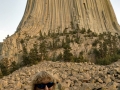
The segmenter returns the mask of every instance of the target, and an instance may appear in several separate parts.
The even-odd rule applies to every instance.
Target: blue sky
[[[0,0],[0,42],[4,41],[3,40],[7,35],[11,35],[15,32],[17,27],[23,16],[27,0]]]
[[[3,40],[7,35],[11,35],[15,32],[18,25],[21,20],[24,13],[25,8],[27,0],[0,0],[0,42],[4,41]],[[120,0],[110,0],[113,6],[119,25],[120,23],[120,9],[119,11],[120,5]]]

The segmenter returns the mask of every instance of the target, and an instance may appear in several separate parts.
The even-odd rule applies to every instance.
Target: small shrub
[[[83,29],[79,32],[82,34],[84,34],[86,32],[85,28],[81,28]]]
[[[20,42],[22,45],[24,42],[24,40],[22,38]]]
[[[97,46],[97,45],[99,42],[98,38],[97,40],[95,40],[92,44],[92,46],[95,46],[93,47]]]

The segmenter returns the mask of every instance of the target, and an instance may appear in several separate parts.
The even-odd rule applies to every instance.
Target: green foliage
[[[28,64],[32,65],[33,64],[37,64],[40,59],[40,57],[39,57],[37,48],[36,44],[34,44],[34,48],[30,50],[28,62]]]
[[[66,62],[70,61],[73,61],[73,54],[70,52],[71,48],[69,44],[65,44],[64,47],[64,52],[63,57],[64,61],[68,61]]]
[[[24,65],[28,65],[29,63],[29,58],[27,54],[23,54],[22,59],[23,57],[23,63]]]
[[[103,40],[104,39],[104,35],[103,34],[99,34],[98,38],[99,40]]]
[[[84,34],[86,32],[85,28],[81,28],[83,29],[79,32],[82,34]]]
[[[30,49],[30,52],[28,52],[25,46],[26,39],[27,41],[31,37],[26,34],[24,35],[26,36],[25,39],[21,39],[20,43],[21,43],[23,51],[23,57],[22,55],[23,60],[23,64],[19,65],[15,63],[17,62],[12,62],[10,70],[9,71],[7,66],[3,64],[0,64],[1,71],[0,76],[1,77],[5,75],[7,75],[12,72],[18,69],[20,66],[24,65],[31,65],[36,64],[40,61],[44,60],[48,60],[50,59],[53,61],[57,61],[74,62],[83,62],[87,61],[84,57],[83,52],[80,53],[79,56],[74,56],[71,52],[70,42],[71,43],[77,42],[78,46],[82,46],[80,44],[80,36],[84,43],[84,39],[86,39],[86,37],[91,37],[92,40],[97,39],[92,43],[93,49],[93,54],[95,55],[96,63],[97,64],[107,65],[118,60],[120,57],[120,48],[119,50],[117,43],[118,45],[118,39],[120,42],[120,36],[117,36],[117,34],[113,36],[110,32],[97,35],[97,34],[93,32],[89,29],[86,31],[85,27],[80,30],[79,25],[72,22],[71,23],[71,28],[66,27],[63,32],[64,33],[60,32],[60,27],[57,28],[59,29],[52,31],[54,30],[50,30],[48,31],[48,35],[45,33],[39,32],[39,36],[38,38],[40,43],[39,45],[35,44],[33,44],[33,48]],[[55,51],[59,49],[64,49],[63,53],[60,53],[57,57],[57,55],[55,52],[52,57],[49,57],[48,55],[48,51],[53,53]],[[96,38],[93,38],[94,37]]]
[[[120,34],[118,37],[119,41],[120,39]]]
[[[22,45],[24,42],[24,40],[22,38],[20,42]]]
[[[77,34],[74,40],[77,44],[80,44],[80,41],[79,43],[80,39],[80,36]]]
[[[76,34],[77,32],[75,29],[74,31],[70,31],[70,34]]]
[[[93,51],[93,55],[94,53],[96,58],[100,58],[100,53],[98,49],[94,48]]]
[[[99,40],[97,38],[92,44],[92,46],[96,47],[99,42]]]
[[[38,53],[37,46],[35,43],[32,49],[31,49],[29,53],[27,53],[27,51],[25,47],[24,46],[23,53],[23,57],[22,55],[23,59],[23,64],[26,65],[30,65],[37,64],[40,59],[40,57]]]
[[[8,67],[1,63],[0,62],[1,73],[4,77],[5,76],[9,74],[10,72],[8,69]]]
[[[120,56],[115,54],[111,56],[107,56],[103,58],[97,59],[96,60],[96,64],[104,65],[108,65],[112,63],[118,61],[116,60],[120,59]]]
[[[20,65],[18,64],[14,61],[13,61],[10,67],[12,67],[10,69],[10,73],[11,73],[20,68]]]
[[[87,31],[88,35],[89,34],[92,32],[89,28]]]
[[[25,47],[24,45],[23,48],[23,55],[22,56],[23,60],[23,64],[26,65],[29,63],[28,53],[26,48]]]
[[[0,78],[2,78],[4,76],[8,75],[13,72],[19,68],[20,68],[19,64],[16,64],[16,62],[14,60],[11,65],[7,66],[6,63],[0,63]]]
[[[55,33],[51,33],[51,37],[54,39],[58,37],[56,36],[59,34]]]
[[[37,46],[32,48],[28,54],[27,51],[24,47],[24,41],[21,41],[21,42],[23,45],[23,60],[25,64],[34,64],[42,60],[47,60],[51,58],[51,60],[55,61],[58,60],[70,61],[75,62],[82,62],[86,61],[83,56],[85,55],[81,54],[78,56],[73,56],[73,53],[72,55],[71,50],[70,43],[74,43],[74,42],[78,44],[79,47],[81,43],[80,41],[84,42],[84,40],[89,39],[89,38],[95,40],[92,44],[93,48],[93,55],[94,53],[96,60],[97,58],[96,62],[101,63],[99,62],[103,62],[100,64],[107,63],[105,64],[110,63],[116,59],[115,56],[114,59],[110,59],[114,57],[110,57],[116,55],[119,56],[120,52],[117,47],[117,39],[118,37],[118,41],[120,36],[117,36],[117,33],[114,37],[109,31],[108,33],[104,33],[97,35],[98,34],[93,32],[89,29],[87,30],[84,28],[80,29],[78,24],[74,23],[75,22],[70,22],[71,28],[68,28],[68,27],[63,30],[63,34],[62,31],[60,34],[60,27],[59,27],[55,30],[49,30],[48,32],[48,36],[46,33],[42,33],[40,30],[40,36],[39,41],[40,39],[40,44]],[[59,49],[64,49],[63,54],[58,55],[53,55],[53,57],[48,57],[48,51],[52,51],[53,52]],[[108,59],[110,60],[105,60]],[[90,44],[89,42],[88,44]]]
[[[96,59],[96,63],[99,64],[105,65],[110,64],[116,61],[120,58],[120,56],[119,52],[120,52],[117,44],[118,40],[116,35],[113,36],[109,31],[108,33],[104,33],[99,35],[99,41],[97,40],[96,42],[96,39],[92,45],[94,46],[99,45],[99,48],[94,48],[93,53],[94,54]]]
[[[7,67],[9,67],[8,58],[3,58],[0,63],[0,70],[2,71],[0,71],[3,76],[5,76],[9,74],[10,72],[9,68]]]
[[[98,36],[97,33],[93,32],[90,34],[94,37],[97,37]]]
[[[70,39],[69,35],[66,35],[66,39],[65,37],[66,41],[66,43],[70,43]]]
[[[48,59],[47,54],[47,46],[46,41],[42,41],[44,42],[40,43],[39,48],[40,58],[41,60],[45,60]]]
[[[118,49],[117,52],[118,55],[120,55],[120,49]]]
[[[63,56],[61,52],[57,57],[56,60],[59,61],[63,60]]]

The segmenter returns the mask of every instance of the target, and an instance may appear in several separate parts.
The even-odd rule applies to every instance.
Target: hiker
[[[63,90],[62,86],[61,85],[58,80],[48,73],[44,71],[39,72],[41,73],[36,74],[36,75],[33,81],[32,82],[32,90]]]

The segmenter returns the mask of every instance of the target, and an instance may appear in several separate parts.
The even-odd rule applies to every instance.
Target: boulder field
[[[102,66],[104,65],[96,65],[93,63],[87,62],[81,63],[65,62],[61,62],[43,61],[35,65],[28,67],[23,67],[18,70],[15,71],[11,74],[0,79],[0,90],[31,90],[31,82],[33,79],[35,74],[36,74],[41,71],[46,71],[53,75],[54,75],[54,77],[58,78],[65,89],[66,90],[120,90],[120,59],[119,61],[114,63],[110,65]]]

